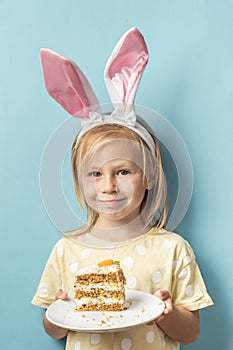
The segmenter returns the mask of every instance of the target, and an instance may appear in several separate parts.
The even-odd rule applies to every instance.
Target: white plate
[[[50,305],[46,312],[47,319],[55,325],[72,330],[84,332],[114,332],[145,324],[159,317],[163,312],[165,307],[163,302],[158,297],[144,292],[132,290],[128,290],[126,293],[126,301],[128,308],[121,311],[112,312],[90,311],[86,311],[84,312],[75,310],[75,304],[73,298],[71,297],[64,301],[59,299]]]

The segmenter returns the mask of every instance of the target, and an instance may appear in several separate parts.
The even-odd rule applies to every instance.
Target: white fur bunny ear
[[[48,92],[69,114],[75,117],[82,118],[89,118],[88,110],[98,112],[99,110],[99,103],[87,79],[79,68],[70,60],[49,49],[40,49],[45,84]]]
[[[120,40],[113,51],[106,65],[104,76],[107,89],[115,109],[114,114],[119,114],[127,119],[132,117],[133,114],[136,119],[134,111],[134,100],[138,85],[145,67],[148,61],[148,52],[146,44],[142,35],[136,28],[132,28],[124,34],[124,35]]]

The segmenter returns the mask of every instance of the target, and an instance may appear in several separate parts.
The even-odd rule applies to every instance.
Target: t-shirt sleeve
[[[40,281],[35,295],[34,296],[31,302],[35,305],[43,308],[47,308],[51,303],[55,301],[55,296],[57,291],[61,288],[62,288],[62,282],[60,273],[59,262],[57,258],[56,250],[56,246],[55,246],[51,253],[49,258],[46,264]]]
[[[191,311],[197,310],[213,305],[213,302],[211,298],[208,293],[195,257],[193,251],[188,242],[184,241],[184,243],[177,253],[176,267],[175,269],[173,278],[172,295],[173,300],[176,306],[181,306]]]

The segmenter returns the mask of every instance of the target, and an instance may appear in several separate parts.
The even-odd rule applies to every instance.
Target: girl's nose
[[[108,175],[109,176],[105,176],[102,181],[102,192],[105,193],[112,193],[117,191],[117,185],[116,180],[114,176]]]

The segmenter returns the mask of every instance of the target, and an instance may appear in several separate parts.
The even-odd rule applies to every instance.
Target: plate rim
[[[71,293],[66,300],[59,299],[52,303],[46,310],[46,318],[52,323],[57,326],[73,331],[89,333],[94,332],[98,333],[117,332],[144,325],[150,322],[155,319],[155,316],[152,316],[144,321],[137,322],[133,324],[127,326],[119,327],[121,326],[111,327],[108,326],[106,327],[103,325],[100,329],[99,325],[98,327],[74,327],[70,325],[60,323],[52,319],[49,314],[50,310],[53,308],[55,304],[58,305],[74,303],[73,297],[73,293]],[[158,314],[159,315],[155,314],[157,319],[163,312],[165,308],[164,302],[158,297],[153,294],[146,292],[138,290],[132,290],[126,289],[126,298],[133,297],[139,294],[144,295],[148,298],[149,297],[153,299],[157,300],[157,303],[161,308]],[[98,313],[102,313],[103,311],[92,311]],[[91,311],[82,311],[82,313],[89,312]],[[124,310],[120,311],[115,312],[124,312]],[[105,310],[104,313],[109,313]]]

